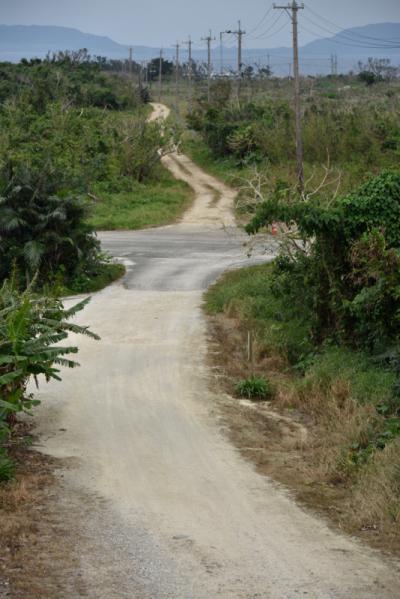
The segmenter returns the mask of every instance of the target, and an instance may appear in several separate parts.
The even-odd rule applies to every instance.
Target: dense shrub
[[[45,110],[48,102],[63,103],[77,107],[86,106],[105,107],[115,110],[123,106],[137,107],[139,100],[137,89],[129,84],[129,80],[116,74],[104,74],[100,72],[98,63],[82,56],[82,60],[72,60],[70,56],[59,56],[42,60],[33,60],[29,61],[22,59],[19,64],[5,63],[0,63],[0,102],[20,100],[31,107],[35,112],[42,114]],[[150,101],[148,90],[144,87],[141,100],[145,103]]]
[[[380,162],[385,163],[385,155],[391,160],[398,156],[400,136],[399,125],[399,102],[395,97],[391,102],[384,100],[374,104],[350,103],[345,104],[332,92],[326,92],[320,97],[311,96],[304,101],[302,119],[303,147],[304,160],[311,163],[318,162],[326,163],[328,157],[336,163],[350,163],[374,165]],[[257,151],[276,164],[284,164],[296,158],[295,132],[295,116],[293,106],[287,101],[276,97],[257,102],[248,100],[242,102],[240,107],[230,102],[229,97],[215,98],[215,93],[209,104],[204,97],[198,97],[192,112],[187,117],[188,125],[196,131],[200,132],[205,142],[216,157],[234,156],[243,160],[252,152]]]
[[[100,245],[96,238],[94,230],[86,221],[89,211],[88,205],[77,197],[60,194],[60,173],[47,168],[37,174],[22,167],[15,170],[10,166],[0,173],[0,248],[2,255],[0,266],[0,280],[4,280],[10,272],[13,264],[17,266],[28,285],[36,271],[40,273],[42,281],[48,281],[59,272],[68,279],[77,274],[81,266],[96,262]]]
[[[290,227],[295,223],[304,239],[313,239],[311,253],[298,252],[294,261],[282,256],[275,263],[277,290],[291,297],[294,302],[299,296],[307,305],[310,311],[315,339],[320,342],[327,336],[333,336],[338,340],[370,350],[379,342],[386,341],[400,334],[400,313],[399,309],[400,285],[400,173],[385,171],[370,180],[356,191],[338,199],[333,207],[328,209],[305,202],[288,203],[281,195],[275,194],[262,204],[246,230],[251,234],[276,220],[283,221]]]

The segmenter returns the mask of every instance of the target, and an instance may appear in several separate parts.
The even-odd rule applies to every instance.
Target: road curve
[[[227,267],[248,263],[244,251],[233,232],[232,191],[200,170],[185,156],[166,157],[165,162],[176,175],[188,181],[197,192],[195,202],[177,225],[139,231],[100,233],[102,248],[125,261],[127,272],[125,279],[94,295],[91,303],[76,319],[101,335],[101,342],[78,338],[80,368],[63,373],[63,383],[42,385],[38,396],[43,402],[38,413],[42,449],[55,457],[77,457],[78,468],[64,475],[68,484],[107,499],[111,508],[98,535],[118,553],[118,577],[103,571],[102,584],[88,595],[94,598],[177,599],[243,598],[290,599],[305,595],[311,599],[392,599],[400,597],[399,575],[394,566],[350,538],[331,532],[324,523],[298,507],[282,489],[256,473],[225,438],[212,404],[205,358],[207,341],[205,321],[201,310],[202,292]],[[84,555],[83,576],[89,580],[97,556]],[[213,202],[207,184],[220,190],[220,202]],[[165,107],[155,105],[155,116],[165,114]],[[116,519],[125,533],[113,532]]]

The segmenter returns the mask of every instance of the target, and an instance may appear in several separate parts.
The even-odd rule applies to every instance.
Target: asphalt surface
[[[188,227],[177,225],[160,228],[137,231],[99,232],[103,251],[108,251],[113,256],[124,262],[127,268],[124,284],[127,289],[165,291],[195,291],[205,290],[223,272],[228,269],[264,262],[271,259],[273,255],[257,253],[250,260],[247,256],[248,249],[242,245],[249,242],[248,236],[237,229],[232,227],[223,229]]]

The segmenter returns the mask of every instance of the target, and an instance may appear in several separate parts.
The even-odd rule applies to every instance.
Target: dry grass
[[[62,599],[68,596],[85,596],[85,590],[82,580],[77,574],[79,559],[75,552],[74,528],[68,520],[70,516],[67,509],[63,509],[57,504],[59,485],[52,472],[58,465],[57,461],[21,445],[14,438],[10,443],[9,452],[11,458],[19,462],[15,474],[15,480],[0,485],[0,596],[22,596],[28,599]],[[21,423],[15,428],[19,439],[29,436],[29,424]]]
[[[277,395],[276,404],[281,410],[290,406],[306,413],[315,425],[313,434],[310,440],[309,449],[315,474],[319,476],[329,476],[333,482],[347,479],[351,473],[348,469],[342,467],[344,455],[351,445],[358,443],[362,446],[367,445],[372,431],[382,426],[383,419],[378,413],[374,405],[369,403],[362,405],[351,399],[353,394],[350,381],[346,380],[334,379],[327,389],[322,389],[318,383],[308,385],[306,379],[300,387],[292,386],[288,388],[280,388]]]
[[[274,402],[242,402],[231,397],[234,383],[249,375],[246,336],[249,323],[243,320],[235,308],[227,313],[209,316],[210,344],[209,359],[217,380],[217,388],[228,395],[217,396],[216,400],[230,439],[247,459],[251,460],[259,472],[272,477],[287,487],[301,504],[326,517],[333,528],[344,530],[378,548],[392,554],[399,554],[400,524],[400,441],[393,443],[383,451],[377,451],[368,464],[361,468],[343,468],[349,447],[354,443],[366,444],[371,431],[381,425],[381,417],[371,403],[362,405],[352,400],[353,390],[349,380],[336,377],[329,382],[297,377],[287,366],[287,361],[275,351],[266,351],[262,344],[254,345],[255,376],[266,375],[276,387],[277,393]]]
[[[354,521],[358,527],[366,531],[379,532],[398,545],[400,536],[400,438],[386,446],[384,450],[376,453],[360,474],[357,481],[357,485],[349,501],[349,506],[352,511]]]

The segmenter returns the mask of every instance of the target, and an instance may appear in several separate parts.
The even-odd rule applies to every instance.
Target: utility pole
[[[223,73],[223,46],[222,48],[223,34],[225,32],[220,32],[220,75],[224,74]]]
[[[131,82],[132,80],[132,45],[130,48],[129,65],[129,75]]]
[[[226,33],[230,33],[236,35],[238,38],[238,102],[240,107],[241,90],[242,68],[242,36],[246,34],[246,31],[241,30],[241,21],[238,22],[239,28],[235,31],[226,31]]]
[[[285,6],[279,6],[273,5],[274,9],[284,9],[292,20],[293,30],[293,63],[295,90],[295,102],[296,124],[296,139],[297,161],[297,167],[299,187],[299,190],[302,194],[304,183],[303,161],[302,142],[301,122],[300,105],[299,71],[298,56],[298,32],[297,28],[298,22],[297,18],[299,9],[304,9],[304,4],[298,5],[296,1],[294,0],[292,3]],[[291,15],[288,11],[291,10]]]
[[[337,55],[331,54],[331,75],[337,75],[337,66],[338,64],[337,59]]]
[[[223,72],[223,34],[226,33],[232,33],[232,31],[230,30],[227,30],[220,32],[220,73],[222,76]]]
[[[212,38],[211,35],[211,29],[210,31],[210,35],[205,38],[201,38],[202,41],[207,41],[208,55],[208,103],[210,103],[211,97],[210,89],[211,83],[211,66],[210,49],[210,45],[211,41],[215,40],[217,38]]]
[[[177,41],[177,43],[178,44],[171,46],[176,48],[176,109],[178,112],[178,101],[179,91],[178,87],[179,69],[179,48],[180,46]]]
[[[189,41],[187,42],[181,42],[187,44],[188,44],[189,51],[189,55],[188,64],[189,70],[188,74],[189,78],[189,108],[188,106],[189,114],[192,110],[192,81],[191,77],[192,73],[192,63],[191,50],[192,42],[190,36],[189,37]]]
[[[160,102],[161,94],[161,84],[162,66],[162,54],[163,50],[162,47],[160,51],[159,68],[159,72],[158,91],[158,102]]]
[[[142,90],[141,73],[142,65],[140,62],[138,65],[138,99],[139,107],[141,106],[142,98],[141,92]]]

